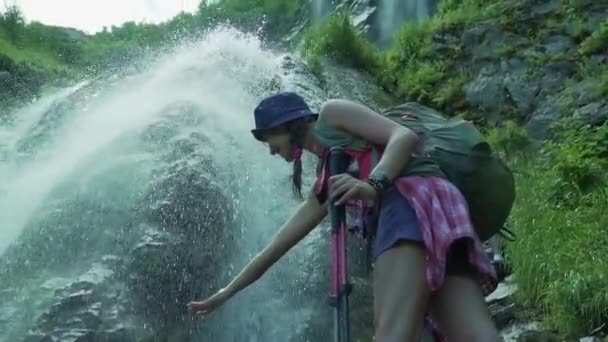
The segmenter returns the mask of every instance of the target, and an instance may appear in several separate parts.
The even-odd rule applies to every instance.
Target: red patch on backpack
[[[404,120],[414,120],[416,119],[416,115],[414,113],[406,111],[402,111],[401,114],[401,119]]]

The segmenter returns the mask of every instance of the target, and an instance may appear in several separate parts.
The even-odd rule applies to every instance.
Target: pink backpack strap
[[[346,149],[346,153],[350,156],[357,161],[359,169],[359,179],[364,180],[368,178],[370,173],[378,162],[382,155],[383,150],[376,147],[374,147],[365,151],[358,151]]]
[[[313,184],[313,190],[317,198],[321,203],[325,203],[327,199],[327,187],[329,174],[328,163],[327,163],[329,155],[329,149],[326,149],[323,154],[321,168]]]

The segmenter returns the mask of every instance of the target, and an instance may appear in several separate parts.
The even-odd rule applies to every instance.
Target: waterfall
[[[378,0],[378,11],[376,21],[378,24],[378,41],[379,45],[384,46],[389,45],[392,41],[394,34],[405,21],[423,21],[429,18],[433,15],[435,8],[435,0],[407,0],[403,1],[395,0]]]

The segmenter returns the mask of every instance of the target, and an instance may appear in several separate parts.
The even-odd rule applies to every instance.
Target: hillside
[[[196,37],[209,28],[226,22],[247,31],[261,31],[271,40],[275,40],[289,30],[303,12],[308,10],[304,0],[285,2],[277,0],[226,0],[219,3],[208,5],[203,1],[195,14],[182,13],[167,21],[159,24],[151,24],[127,22],[119,26],[109,27],[91,36],[74,29],[49,26],[36,22],[27,23],[23,15],[18,7],[10,7],[0,12],[0,100],[1,108],[6,108],[22,100],[26,100],[38,94],[44,85],[85,76],[93,77],[102,72],[122,67],[138,58],[152,53],[189,37]]]

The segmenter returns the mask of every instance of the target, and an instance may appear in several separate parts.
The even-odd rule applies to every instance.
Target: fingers
[[[330,188],[330,198],[333,199],[343,194],[347,191],[353,187],[353,186],[352,182],[342,182],[344,183],[336,184]]]
[[[349,174],[343,173],[341,174],[334,175],[330,177],[329,176],[328,183],[331,186],[347,181],[351,178],[352,178]]]
[[[207,302],[203,301],[201,301],[197,302],[193,301],[187,304],[187,306],[191,308],[194,307],[198,307],[202,306]]]
[[[341,196],[335,203],[335,205],[342,205],[344,204],[353,197],[357,194],[357,189],[355,185],[354,187],[352,187]]]
[[[192,313],[200,316],[208,314],[212,312],[218,308],[227,298],[227,292],[222,289],[215,294],[208,298],[202,301],[192,301],[186,305]]]
[[[347,174],[339,174],[333,176],[329,178],[328,182],[329,186],[329,194],[330,198],[334,198],[342,194],[350,189],[354,184],[354,178]]]
[[[192,313],[197,314],[206,313],[210,310],[207,304],[206,306],[206,302],[191,302],[187,304],[188,309],[192,311]]]

